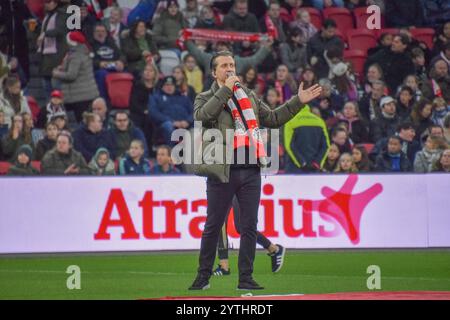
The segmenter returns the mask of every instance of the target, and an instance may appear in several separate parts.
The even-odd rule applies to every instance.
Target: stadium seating
[[[428,28],[415,28],[410,30],[410,31],[412,35],[416,40],[425,42],[427,45],[429,49],[433,48],[433,40],[435,32],[434,29]]]
[[[354,29],[354,20],[353,16],[349,10],[345,8],[338,8],[332,7],[330,8],[326,8],[323,10],[323,14],[325,19],[331,19],[335,21],[337,25],[337,28],[345,35],[348,30]]]
[[[395,28],[382,28],[377,31],[377,38],[379,38],[382,34],[387,33],[389,33],[395,35],[399,33],[399,29]]]
[[[360,50],[345,50],[344,53],[344,60],[345,60],[349,61],[352,65],[354,73],[358,76],[359,80],[362,81],[364,77],[364,64],[367,57],[367,55],[364,51]]]
[[[366,150],[369,155],[373,149],[375,145],[370,143],[364,143],[366,144],[361,144],[361,146],[363,146]]]
[[[367,50],[376,46],[377,42],[376,36],[370,30],[364,29],[358,29],[352,30],[347,31],[347,38],[350,51],[351,50],[361,50],[367,53]]]
[[[303,10],[307,11],[310,15],[311,19],[311,23],[319,30],[322,28],[322,24],[323,20],[321,12],[317,9],[312,7],[306,7],[300,9]],[[292,14],[295,14],[294,17],[296,17],[296,13],[296,12]]]
[[[105,78],[107,90],[111,105],[114,108],[121,108],[121,109],[129,107],[129,101],[133,84],[133,76],[129,73],[109,73]]]
[[[37,120],[40,112],[40,108],[35,98],[31,96],[26,96],[27,100],[30,110],[32,114],[33,121],[36,123]]]
[[[11,163],[2,161],[1,163],[0,161],[0,175],[6,175],[11,165]]]
[[[172,75],[173,68],[179,65],[180,64],[180,60],[177,54],[172,50],[159,50],[159,52],[161,59],[159,65],[161,73],[166,76]]]

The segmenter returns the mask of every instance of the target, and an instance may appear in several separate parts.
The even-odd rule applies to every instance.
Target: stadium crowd
[[[12,175],[124,175],[179,174],[190,171],[185,167],[174,165],[170,155],[174,142],[169,139],[176,128],[190,129],[193,125],[193,103],[197,94],[208,89],[213,81],[209,64],[214,51],[229,50],[235,54],[236,70],[245,86],[253,90],[270,108],[276,108],[295,94],[300,82],[307,88],[318,83],[323,88],[321,96],[306,107],[282,129],[279,152],[282,173],[418,172],[450,172],[450,5],[447,1],[409,0],[250,0],[219,1],[197,0],[176,1],[136,0],[14,0],[0,10],[0,172]],[[270,34],[259,41],[231,42],[181,39],[185,28]],[[31,53],[38,56],[39,76],[46,99],[45,105],[38,106],[28,89]],[[366,27],[365,7],[374,4],[380,6],[382,29],[372,31]],[[67,7],[73,3],[81,8],[81,30],[69,30]]]

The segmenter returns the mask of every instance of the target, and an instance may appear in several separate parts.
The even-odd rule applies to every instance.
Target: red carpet
[[[200,297],[165,297],[156,300],[450,300],[450,292],[426,291],[400,291],[398,292],[356,292],[342,293],[320,294],[309,294],[301,295],[303,294],[283,295],[260,295],[236,297],[216,297],[212,296]]]

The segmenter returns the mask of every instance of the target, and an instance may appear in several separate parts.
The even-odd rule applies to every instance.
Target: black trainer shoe
[[[278,252],[270,254],[267,254],[271,257],[272,271],[273,273],[277,273],[282,268],[286,251],[286,250],[283,246],[279,245],[277,245],[279,249]]]
[[[226,270],[222,268],[220,264],[219,264],[217,268],[214,270],[213,271],[213,275],[216,276],[221,276],[230,275],[230,269]]]
[[[188,289],[189,290],[205,290],[210,288],[209,279],[203,276],[197,275],[197,276],[193,283]]]
[[[262,290],[265,288],[258,284],[251,278],[249,279],[240,280],[237,289],[240,290]]]

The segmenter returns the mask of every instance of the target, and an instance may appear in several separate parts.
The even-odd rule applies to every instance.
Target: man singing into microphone
[[[260,167],[266,164],[267,159],[258,127],[278,128],[290,120],[301,110],[304,105],[320,95],[321,88],[317,85],[303,91],[303,83],[299,86],[298,94],[284,104],[273,110],[263,102],[250,90],[240,85],[239,79],[235,74],[235,61],[232,53],[227,51],[220,51],[213,56],[210,63],[212,75],[215,80],[209,90],[198,95],[194,104],[194,120],[202,122],[202,127],[218,129],[222,132],[223,140],[221,147],[225,156],[227,147],[225,138],[227,129],[234,129],[234,137],[233,141],[234,157],[232,165],[225,160],[220,163],[207,164],[203,163],[195,167],[196,174],[208,177],[207,182],[207,217],[201,241],[198,274],[189,290],[203,290],[209,288],[209,279],[212,273],[220,229],[222,228],[234,195],[237,197],[241,211],[240,216],[240,246],[238,262],[239,276],[238,290],[257,290],[263,288],[254,281],[252,277],[256,245],[257,219],[261,188],[261,180]],[[249,161],[251,149],[256,151],[257,162]],[[219,143],[215,141],[202,141],[205,149],[207,143],[214,144]],[[244,128],[247,139],[240,139]],[[243,162],[241,154],[246,155]]]

